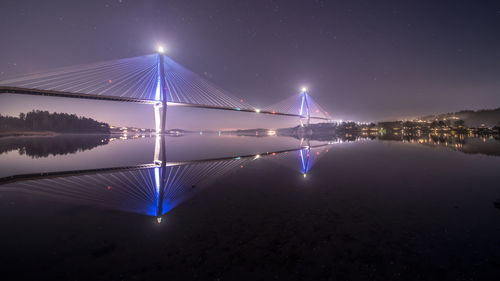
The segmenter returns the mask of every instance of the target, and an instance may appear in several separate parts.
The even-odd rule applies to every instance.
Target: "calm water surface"
[[[264,137],[201,135],[156,137],[149,136],[126,138],[93,135],[0,139],[0,264],[3,280],[40,279],[75,280],[369,280],[500,280],[500,141],[493,138],[459,138],[433,137],[416,139],[396,138],[325,138],[321,141],[272,136]]]

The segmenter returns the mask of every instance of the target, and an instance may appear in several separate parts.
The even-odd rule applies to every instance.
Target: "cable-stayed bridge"
[[[306,119],[308,125],[310,119],[331,120],[328,112],[315,102],[304,88],[299,95],[295,95],[283,101],[264,108],[257,108],[236,97],[197,74],[189,70],[162,53],[154,54],[122,59],[61,68],[24,76],[14,77],[0,81],[0,93],[20,94],[61,97],[143,103],[154,105],[157,132],[165,132],[167,106],[181,106],[232,111],[251,112],[258,114],[269,114],[283,116],[298,117],[303,125],[302,119]]]

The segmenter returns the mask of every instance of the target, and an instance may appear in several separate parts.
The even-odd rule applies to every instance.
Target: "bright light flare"
[[[302,89],[302,92],[306,92],[307,90],[307,88],[306,87],[302,87],[301,91]]]
[[[256,114],[257,113],[260,113],[261,110],[259,109],[255,109]]]
[[[165,51],[164,47],[163,46],[159,46],[157,50],[159,52],[157,53],[162,53],[162,55]]]

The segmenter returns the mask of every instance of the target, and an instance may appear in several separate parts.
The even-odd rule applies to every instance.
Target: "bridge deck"
[[[139,103],[148,104],[157,104],[161,101],[125,97],[89,94],[47,90],[24,88],[5,86],[0,86],[0,94],[18,94],[42,96],[49,96],[71,98],[101,100]],[[273,115],[294,117],[307,118],[307,116],[296,114],[287,113],[264,110],[260,110],[244,108],[239,108],[218,106],[197,104],[168,102],[167,106],[178,106],[198,108],[223,110],[247,112],[261,114],[268,114]],[[318,117],[310,117],[311,119],[328,120],[328,118]]]

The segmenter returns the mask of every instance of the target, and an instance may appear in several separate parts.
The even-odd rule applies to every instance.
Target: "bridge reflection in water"
[[[66,201],[75,201],[94,205],[105,208],[147,215],[155,217],[157,222],[161,223],[166,213],[194,195],[202,189],[212,184],[220,178],[258,159],[268,159],[291,168],[306,177],[313,165],[323,155],[328,151],[329,144],[310,145],[308,141],[302,140],[298,148],[251,154],[177,162],[170,162],[166,161],[165,137],[157,137],[154,160],[152,164],[123,167],[116,167],[100,169],[52,172],[48,173],[17,175],[0,179],[0,191],[9,191],[24,192],[34,195],[44,196]]]

